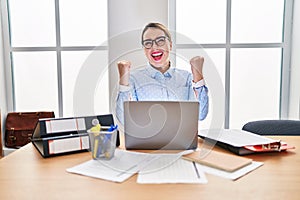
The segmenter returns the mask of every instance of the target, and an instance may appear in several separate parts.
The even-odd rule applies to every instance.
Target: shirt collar
[[[174,72],[174,68],[172,68],[172,62],[170,68],[163,74],[159,71],[154,68],[154,66],[153,68],[149,62],[148,61],[146,69],[148,73],[149,73],[152,78],[162,77],[161,76],[172,78],[171,77],[173,76]]]

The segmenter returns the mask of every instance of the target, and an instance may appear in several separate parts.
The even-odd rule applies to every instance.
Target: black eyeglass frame
[[[148,39],[144,40],[141,42],[143,47],[147,49],[149,49],[153,47],[153,45],[154,41],[156,45],[159,46],[163,46],[165,43],[168,38],[169,40],[169,37],[165,36],[160,36],[154,39],[155,40]],[[161,45],[158,44],[159,41],[157,40],[161,39],[164,38],[164,43]],[[146,42],[151,42],[151,46],[149,47],[147,47],[143,44]]]

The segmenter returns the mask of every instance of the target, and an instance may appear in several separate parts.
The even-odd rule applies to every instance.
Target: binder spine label
[[[54,154],[64,153],[69,152],[81,150],[86,150],[90,148],[89,143],[89,137],[87,136],[84,136],[80,137],[76,137],[64,139],[56,140],[49,140],[48,143],[49,150],[49,154],[53,155]]]
[[[83,118],[79,118],[77,119],[72,119],[54,120],[47,120],[46,123],[46,130],[48,134],[51,133],[58,133],[62,132],[75,131],[86,130],[85,121],[85,119]]]

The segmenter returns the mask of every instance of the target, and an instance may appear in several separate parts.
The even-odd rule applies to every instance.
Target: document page
[[[139,172],[138,179],[138,183],[206,183],[207,181],[205,175],[195,163],[181,159],[182,155],[187,153],[190,151],[186,151],[178,153],[170,153],[166,154],[162,153],[154,153],[154,154],[134,152],[124,150],[116,149],[115,156],[110,160],[91,160],[67,169],[65,170],[68,172],[116,182],[123,182],[134,174]]]
[[[194,162],[187,161],[175,156],[165,155],[167,156],[161,156],[150,163],[139,172],[137,180],[137,183],[148,184],[171,183],[201,183],[203,184],[208,182],[205,175],[199,167],[199,165]]]
[[[122,182],[124,181],[139,171],[139,169],[149,162],[154,158],[151,154],[140,153],[127,151],[116,149],[114,157],[110,160],[91,160],[73,167],[66,169],[67,172],[79,174],[96,178],[117,182]]]

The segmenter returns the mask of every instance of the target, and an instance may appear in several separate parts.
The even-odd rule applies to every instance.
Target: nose
[[[152,48],[154,48],[154,44],[157,48],[159,46],[157,44],[154,40],[153,43]]]

